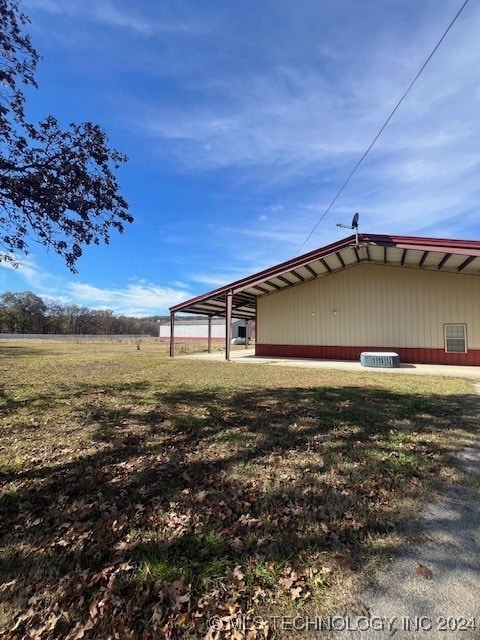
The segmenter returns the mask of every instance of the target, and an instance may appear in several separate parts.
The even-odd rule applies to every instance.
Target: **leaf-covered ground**
[[[474,390],[469,380],[278,367],[164,358],[164,348],[151,340],[137,350],[134,342],[0,342],[0,538],[0,634],[6,638],[68,639],[261,638],[275,636],[277,616],[337,614],[375,567],[397,548],[408,526],[435,483],[463,477],[455,468],[453,453],[464,442],[478,439]]]

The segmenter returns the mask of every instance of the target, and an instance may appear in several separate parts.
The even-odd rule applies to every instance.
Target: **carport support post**
[[[175,317],[175,313],[171,311],[170,318],[170,349],[169,354],[172,359],[174,356],[174,339]]]
[[[233,298],[233,294],[232,290],[228,290],[226,298],[226,316],[225,339],[225,357],[228,362],[230,359],[231,333],[232,333],[232,312]]]
[[[212,316],[209,315],[208,318],[208,340],[207,349],[208,353],[211,353],[211,348],[212,328]]]

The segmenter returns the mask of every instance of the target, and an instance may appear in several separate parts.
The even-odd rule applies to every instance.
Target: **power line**
[[[347,178],[344,182],[327,208],[321,216],[298,250],[295,255],[298,255],[302,249],[307,243],[322,221],[329,212],[336,201],[344,190],[362,162],[366,157],[402,103],[430,61],[449,31],[456,21],[470,0],[465,0],[463,4],[448,26],[432,51],[404,93],[401,97],[375,137],[354,167]]]

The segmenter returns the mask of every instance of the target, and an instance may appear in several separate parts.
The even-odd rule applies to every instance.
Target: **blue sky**
[[[24,0],[20,3],[32,21],[29,30],[35,46],[44,58],[38,69],[39,90],[29,92],[27,114],[34,120],[51,113],[64,122],[94,121],[105,127],[112,145],[130,157],[117,176],[136,221],[107,246],[87,248],[73,276],[58,257],[35,243],[16,271],[0,262],[0,291],[32,291],[46,299],[141,316],[165,313],[169,306],[294,256],[419,69],[461,4],[461,0],[290,0],[234,1]],[[480,239],[479,204],[480,178],[480,6],[470,2],[413,89],[336,204],[301,251],[306,251],[349,235],[335,223],[349,223],[355,211],[360,213],[360,232]]]

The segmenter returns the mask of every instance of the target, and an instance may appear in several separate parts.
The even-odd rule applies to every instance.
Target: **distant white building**
[[[176,340],[207,340],[208,336],[208,318],[194,317],[176,317],[175,322],[174,335]],[[247,335],[249,342],[254,336],[254,321],[232,320],[232,339],[243,338]],[[225,341],[226,327],[225,318],[211,318],[211,339],[214,341]],[[162,340],[170,340],[170,320],[166,320],[159,323],[159,338]]]

